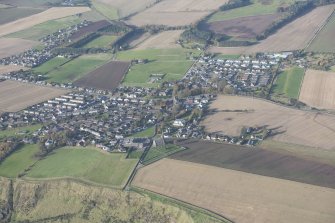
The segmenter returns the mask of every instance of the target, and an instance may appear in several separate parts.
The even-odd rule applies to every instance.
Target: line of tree
[[[253,4],[251,1],[252,0],[230,0],[229,2],[220,7],[220,8],[221,11],[225,11],[233,9],[242,7],[247,6]]]

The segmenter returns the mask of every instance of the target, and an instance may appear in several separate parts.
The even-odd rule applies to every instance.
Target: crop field
[[[0,112],[16,112],[30,106],[67,93],[67,91],[65,90],[55,88],[39,86],[35,85],[18,82],[8,80],[6,81],[0,82]]]
[[[38,40],[42,37],[50,34],[64,28],[80,23],[80,22],[83,17],[84,13],[81,18],[76,15],[70,16],[63,18],[52,20],[47,21],[33,26],[23,30],[7,35],[7,37],[20,38],[32,40]]]
[[[155,4],[156,2],[156,0],[138,0],[135,2],[131,0],[95,0],[98,2],[103,3],[106,5],[112,6],[112,7],[116,9],[117,13],[117,15],[121,18],[123,18],[141,11]],[[104,12],[102,11],[100,12],[104,14]]]
[[[217,167],[170,159],[164,159],[140,169],[136,175],[132,185],[187,202],[220,214],[236,222],[244,223],[255,222],[261,223],[270,222],[302,222],[307,223],[322,222],[329,223],[333,222],[335,215],[333,209],[333,205],[335,201],[335,189],[327,188],[302,183],[236,171]]]
[[[107,63],[74,82],[74,85],[81,87],[90,88],[92,88],[104,90],[113,90],[117,88],[128,70],[130,66],[130,62],[118,61],[112,61],[108,63]]]
[[[28,17],[22,18],[15,21],[0,25],[0,37],[13,33],[23,30],[24,30],[47,21],[61,18],[76,14],[81,13],[88,11],[90,11],[90,8],[86,7],[54,7],[40,13],[32,15]]]
[[[42,160],[35,164],[33,168],[27,174],[28,179],[32,178],[37,179],[41,179],[64,178],[68,177],[77,178],[101,184],[112,185],[110,186],[120,187],[124,186],[135,166],[138,160],[136,159],[126,159],[126,154],[115,153],[113,154],[104,152],[98,149],[86,148],[68,148],[67,147],[56,150],[54,154],[49,155],[47,158]]]
[[[295,67],[285,71],[280,74],[275,83],[274,88],[273,90],[275,94],[281,95],[285,95],[287,97],[297,99],[299,98],[299,93],[302,82],[304,78],[304,74],[305,72],[303,68]]]
[[[335,35],[335,14],[333,14],[329,21],[313,41],[309,47],[308,46],[307,51],[319,52],[324,53],[335,53],[335,46],[333,43],[334,40],[333,39]]]
[[[150,24],[154,25],[180,26],[193,24],[213,11],[217,9],[222,5],[229,1],[225,0],[218,0],[220,1],[212,0],[199,1],[195,0],[186,0],[182,1],[176,0],[166,0],[158,3],[152,7],[145,10],[146,11],[141,12],[130,18],[129,23],[138,26],[142,26]]]
[[[193,140],[178,142],[178,145],[188,148],[188,149],[170,156],[169,158],[219,167],[266,176],[289,180],[331,188],[335,189],[335,163],[332,165],[325,164],[320,162],[310,160],[292,155],[279,153],[278,152],[257,148],[253,148],[228,144],[217,143],[205,141]]]
[[[180,48],[181,46],[176,43],[177,39],[178,41],[181,34],[182,34],[183,30],[175,30],[171,31],[165,31],[158,34],[152,36],[147,39],[143,42],[138,45],[135,49],[139,50],[150,49],[163,49],[176,48]]]
[[[35,41],[21,39],[15,38],[0,38],[0,59],[3,58],[21,53],[33,47],[38,45],[39,43]]]
[[[260,127],[265,126],[269,129],[271,129],[277,134],[272,137],[276,141],[304,145],[322,149],[335,150],[334,142],[335,134],[334,128],[335,124],[335,116],[331,115],[305,111],[290,108],[278,105],[264,100],[253,98],[234,96],[219,96],[217,100],[213,102],[210,108],[212,114],[208,115],[202,123],[208,132],[222,132],[229,135],[239,136],[243,127]]]
[[[84,48],[110,48],[113,43],[119,38],[118,36],[108,35],[103,35],[93,40],[85,45]]]
[[[27,70],[27,68],[25,67],[13,65],[0,65],[0,77],[1,75],[1,74],[5,74],[13,71],[23,70]]]
[[[65,83],[72,82],[76,81],[90,72],[96,69],[110,60],[111,60],[112,56],[113,55],[105,54],[91,54],[89,55],[83,55],[55,68],[51,71],[47,73],[48,81],[51,82]],[[52,66],[52,64],[49,65]]]
[[[335,91],[334,87],[335,83],[335,72],[331,72],[312,70],[307,70],[302,86],[299,98],[299,100],[305,103],[310,106],[317,108],[324,109],[335,109]]]
[[[14,178],[16,177],[26,169],[35,163],[37,160],[34,156],[38,151],[38,145],[34,144],[28,144],[30,145],[25,145],[16,151],[8,157],[2,162],[0,164],[0,176]]]
[[[105,27],[111,24],[106,20],[102,20],[100,21],[94,22],[90,24],[89,25],[82,28],[73,34],[70,39],[73,40],[75,40],[87,35],[88,34],[96,32],[100,29]]]
[[[123,81],[123,85],[131,85],[153,87],[157,86],[160,82],[164,81],[173,80],[177,80],[183,77],[187,71],[192,65],[194,61],[187,58],[190,54],[195,56],[199,55],[199,51],[180,49],[148,49],[146,50],[137,50],[123,51],[118,53],[117,58],[120,60],[128,60],[128,61],[136,59],[147,59],[150,61],[145,64],[136,64],[132,66]],[[163,79],[158,82],[154,83],[150,81],[151,74],[166,74]]]
[[[10,8],[0,8],[0,16],[1,14],[0,21],[0,25],[14,21],[18,19],[26,17],[42,12],[43,10],[35,8],[24,8],[12,7]]]
[[[281,15],[277,14],[271,14],[267,15],[264,15],[244,17],[228,20],[219,21],[215,21],[210,23],[204,23],[199,27],[204,30],[209,30],[215,33],[224,34],[232,37],[244,39],[253,39],[264,32],[269,25],[270,25]]]

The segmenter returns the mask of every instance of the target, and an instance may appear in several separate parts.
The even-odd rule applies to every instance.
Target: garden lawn
[[[71,177],[85,180],[100,184],[110,185],[111,186],[120,188],[125,185],[135,166],[138,161],[137,159],[126,159],[126,154],[122,153],[107,153],[94,148],[80,148],[66,147],[57,150],[52,154],[37,163],[26,176],[30,178],[41,179]]]

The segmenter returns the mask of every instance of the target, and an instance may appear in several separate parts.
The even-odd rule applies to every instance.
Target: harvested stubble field
[[[140,169],[136,175],[132,185],[148,190],[184,201],[207,209],[220,214],[236,222],[245,223],[286,222],[297,222],[312,223],[317,222],[330,223],[334,222],[335,216],[333,209],[333,205],[335,201],[335,190],[327,188],[306,184],[285,180],[216,167],[177,160],[168,159],[164,159]]]
[[[166,0],[158,3],[152,7],[131,17],[128,22],[133,25],[140,26],[149,25],[147,24],[156,25],[180,26],[193,24],[199,20],[212,12],[217,9],[222,5],[228,2],[227,0],[206,0],[202,1],[194,0],[186,0],[182,1],[176,0]]]
[[[13,65],[0,65],[0,77],[1,75],[1,74],[5,74],[13,71],[23,70],[27,70],[27,68],[25,67]]]
[[[183,31],[184,30],[175,30],[171,31],[165,31],[158,34],[152,36],[147,39],[143,42],[138,45],[135,49],[139,50],[150,49],[159,49],[180,48],[181,46],[176,43]]]
[[[300,93],[299,100],[313,107],[323,109],[335,109],[335,72],[330,72],[314,70],[307,70],[302,86]]]
[[[233,52],[229,53],[235,54],[239,54],[243,53],[250,54],[258,52],[276,52],[298,50],[304,49],[306,47],[319,31],[320,29],[331,15],[335,9],[335,5],[328,5],[326,6],[318,7],[309,13],[297,19],[280,29],[274,34],[270,36],[266,39],[255,45],[247,47],[235,47]],[[210,52],[217,53],[223,53],[227,50],[233,51],[227,47],[214,47],[209,49]]]
[[[29,28],[36,25],[47,21],[65,17],[76,14],[85,12],[90,11],[90,7],[54,7],[40,13],[27,17],[8,23],[1,25],[0,26],[0,37],[16,32]]]
[[[193,140],[185,140],[177,144],[188,149],[171,156],[168,158],[225,168],[260,175],[295,181],[320,186],[327,187],[335,189],[335,163],[332,165],[325,164],[317,161],[277,152],[258,148],[253,148],[205,141]]]
[[[3,58],[21,53],[33,47],[38,45],[39,43],[35,41],[28,40],[16,38],[0,38],[0,59]]]
[[[16,112],[30,106],[67,93],[68,91],[60,89],[35,85],[18,82],[8,80],[6,81],[0,82],[0,112]]]
[[[130,65],[130,62],[118,61],[112,61],[108,63],[91,72],[82,78],[74,82],[74,85],[81,87],[101,89],[102,90],[113,90],[117,88],[128,70]]]
[[[334,140],[335,138],[335,116],[313,112],[303,111],[282,106],[260,99],[236,96],[219,96],[217,100],[213,102],[210,108],[210,113],[202,123],[208,132],[222,132],[229,135],[239,136],[242,128],[246,126],[249,127],[260,127],[265,126],[270,129],[276,134],[272,138],[277,141],[309,146],[324,149],[335,150]]]
[[[248,39],[252,39],[263,33],[269,25],[270,25],[281,15],[277,14],[270,14],[268,15],[264,15],[244,17],[233,19],[231,20],[217,21],[206,23],[201,24],[200,28],[204,30],[208,30],[215,33],[224,34],[232,37]]]

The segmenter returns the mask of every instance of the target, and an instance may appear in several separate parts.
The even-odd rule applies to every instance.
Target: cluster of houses
[[[184,79],[190,82],[195,81],[203,87],[217,87],[217,80],[224,80],[235,89],[239,91],[246,91],[255,90],[261,87],[267,86],[275,75],[276,67],[281,59],[280,57],[260,57],[252,58],[248,56],[243,56],[239,59],[232,60],[230,59],[217,59],[212,56],[204,56],[199,59],[197,64],[196,64],[189,70]]]

